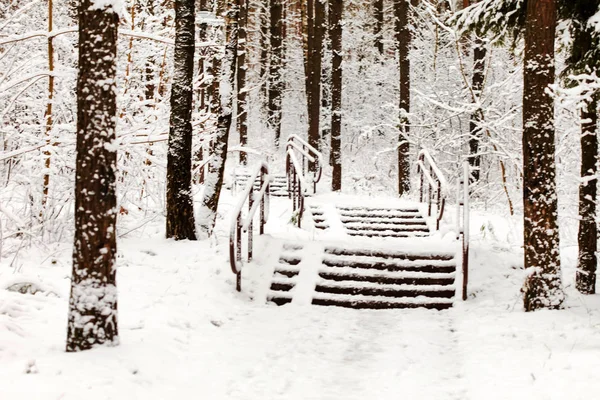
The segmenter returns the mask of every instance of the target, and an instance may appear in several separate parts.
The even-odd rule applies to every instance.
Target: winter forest
[[[162,399],[196,397],[214,399],[590,399],[600,392],[600,298],[596,293],[598,225],[598,105],[600,97],[600,0],[0,0],[0,399]]]

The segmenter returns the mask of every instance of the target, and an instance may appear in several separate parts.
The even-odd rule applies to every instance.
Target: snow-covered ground
[[[280,307],[250,297],[253,278],[260,275],[258,263],[247,265],[245,283],[250,289],[240,294],[235,291],[235,277],[229,270],[227,240],[228,217],[219,220],[218,239],[204,242],[176,242],[164,239],[163,221],[157,218],[119,241],[118,278],[121,346],[73,354],[64,352],[69,289],[71,247],[69,243],[53,245],[43,250],[25,249],[18,256],[0,259],[0,399],[166,399],[183,398],[260,400],[279,399],[487,399],[591,399],[600,393],[600,296],[579,296],[573,287],[575,255],[572,248],[564,250],[562,256],[568,301],[566,310],[523,313],[519,291],[525,275],[518,245],[518,224],[497,216],[474,213],[472,220],[470,299],[442,312],[421,309],[369,311],[310,306],[296,303]],[[287,201],[274,199],[269,229],[302,235],[287,224]],[[32,282],[42,290],[34,295],[3,290],[16,282]],[[230,210],[233,200],[228,198],[222,210]]]

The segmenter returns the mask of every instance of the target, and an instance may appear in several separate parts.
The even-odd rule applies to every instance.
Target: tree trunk
[[[321,80],[323,45],[323,31],[325,12],[325,8],[324,3],[320,0],[313,0],[314,7],[311,19],[311,9],[308,10],[309,24],[312,20],[312,27],[309,27],[308,48],[309,46],[308,73],[308,90],[307,94],[308,110],[308,122],[309,126],[308,137],[308,141],[310,145],[318,149],[320,148],[320,141],[321,137],[319,128],[320,124],[321,90]],[[314,162],[309,162],[309,170],[315,172],[316,166]],[[311,2],[309,0],[309,8]]]
[[[260,22],[260,74],[262,85],[262,93],[263,95],[261,105],[261,109],[268,101],[268,84],[269,80],[268,76],[269,64],[269,44],[270,40],[269,36],[270,18],[270,0],[263,0],[261,9]],[[267,113],[268,115],[268,108]]]
[[[247,54],[246,49],[248,18],[248,0],[239,0],[240,5],[239,18],[239,39],[238,44],[237,77],[237,128],[239,135],[239,142],[241,146],[246,147],[248,143],[248,139],[247,135],[248,129],[248,109],[247,104],[246,75],[247,67],[246,62]],[[245,152],[240,152],[240,162],[243,166],[247,164],[247,156]]]
[[[45,132],[47,143],[49,146],[51,141],[53,120],[52,115],[54,92],[54,54],[53,37],[48,37],[47,41],[48,57],[48,68],[50,75],[48,78],[48,101],[44,117],[45,121]],[[42,210],[40,215],[42,218],[47,204],[49,193],[51,158],[51,152],[48,150],[44,152],[45,158],[45,171],[43,179]],[[48,32],[52,32],[53,28],[53,0],[48,0]]]
[[[375,21],[374,30],[375,42],[375,46],[381,56],[384,52],[383,34],[384,18],[384,4],[383,0],[374,0],[374,13]]]
[[[597,197],[597,179],[593,177],[597,175],[598,151],[597,125],[598,121],[597,105],[596,95],[593,101],[588,104],[586,109],[581,112],[582,123],[581,142],[581,178],[591,179],[580,184],[579,193],[579,213],[580,219],[578,235],[578,242],[579,248],[576,278],[576,287],[582,294],[594,294],[596,283],[597,257],[596,258],[597,243],[596,205]]]
[[[332,101],[331,132],[331,147],[333,167],[332,178],[332,191],[341,191],[342,181],[341,137],[342,121],[342,52],[343,48],[342,43],[342,28],[343,0],[329,0],[330,26],[330,35],[332,51],[332,89],[331,87]]]
[[[409,16],[410,4],[409,0],[396,0],[394,3],[396,18],[396,36],[398,49],[399,71],[400,78],[399,85],[399,119],[398,158],[398,192],[399,196],[407,194],[410,188],[410,146],[408,141],[409,133],[409,124],[408,115],[410,111],[410,65],[409,54],[411,43],[411,35],[409,23],[410,19]]]
[[[171,111],[167,161],[167,208],[166,237],[178,240],[196,240],[191,180],[192,146],[192,107],[195,37],[195,0],[175,0],[176,24],[176,33],[174,55],[174,70],[171,97]]]
[[[226,18],[226,41],[225,52],[222,62],[220,82],[220,93],[221,105],[217,125],[217,130],[212,160],[208,163],[208,173],[206,179],[204,194],[199,214],[200,236],[205,239],[212,234],[215,226],[217,210],[224,177],[225,165],[227,154],[229,134],[232,122],[233,96],[238,46],[238,29],[239,5],[233,0],[229,0]]]
[[[554,108],[552,96],[548,92],[548,86],[554,82],[555,73],[554,60],[554,48],[556,17],[556,5],[554,0],[529,0],[527,6],[525,37],[523,105],[523,191],[524,213],[524,266],[532,271],[524,287],[524,306],[526,311],[532,311],[543,308],[559,308],[564,299],[561,280],[559,238],[557,219],[557,195],[556,190]]]
[[[268,102],[269,125],[275,132],[274,142],[276,147],[279,147],[281,132],[281,128],[282,110],[281,112],[283,89],[283,82],[281,73],[283,56],[282,52],[283,48],[282,43],[282,23],[283,25],[282,15],[283,9],[282,0],[271,0],[270,38],[271,58],[269,73]]]
[[[478,181],[480,176],[481,155],[479,155],[479,146],[482,136],[482,132],[480,127],[482,110],[478,109],[473,112],[470,117],[470,130],[469,145],[470,153],[469,162],[472,168],[471,175],[474,181]],[[478,102],[480,102],[485,77],[484,73],[485,67],[485,60],[487,52],[482,39],[476,38],[474,42],[473,54],[474,60],[473,67],[472,86],[472,90]]]
[[[116,67],[118,14],[110,7],[97,8],[92,0],[81,0],[79,7],[79,47],[77,91],[77,143],[75,197],[75,229],[73,259],[73,273],[71,283],[66,350],[70,352],[85,350],[101,344],[118,345],[116,270],[116,227],[117,209],[115,175],[116,171],[117,153],[113,143],[116,137],[117,106]]]

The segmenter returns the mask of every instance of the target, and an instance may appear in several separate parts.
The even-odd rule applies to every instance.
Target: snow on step
[[[270,184],[270,194],[274,196],[280,197],[284,197],[288,196],[287,176],[280,174],[271,175],[273,179]],[[234,174],[235,184],[239,187],[246,187],[250,176],[246,171],[240,173]],[[260,181],[258,177],[254,183],[254,187],[257,191],[259,189]]]
[[[343,307],[380,309],[387,308],[412,308],[421,307],[439,309],[446,309],[452,305],[456,292],[455,282],[456,270],[455,253],[440,251],[412,250],[356,247],[352,244],[322,244],[311,242],[301,250],[288,251],[284,248],[279,257],[279,262],[274,271],[267,300],[279,305],[293,303]]]

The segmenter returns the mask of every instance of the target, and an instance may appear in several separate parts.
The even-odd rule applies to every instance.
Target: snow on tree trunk
[[[167,160],[167,203],[166,236],[178,240],[196,240],[191,180],[192,146],[192,107],[195,40],[195,0],[175,0],[175,24],[176,33],[174,55],[174,69],[171,93],[171,110]]]
[[[559,246],[559,233],[557,221],[557,204],[555,152],[554,103],[548,87],[555,81],[554,48],[556,17],[556,7],[555,0],[528,0],[525,35],[523,104],[523,189],[524,215],[524,263],[526,268],[532,270],[524,286],[524,306],[526,311],[532,311],[543,308],[559,308],[564,299],[561,277]]]
[[[333,170],[332,177],[332,191],[341,191],[342,181],[341,139],[342,121],[342,24],[343,4],[342,0],[330,0],[329,4],[330,22],[330,35],[332,51],[332,86],[331,90],[332,98],[331,131],[331,146]]]
[[[472,176],[475,181],[479,181],[480,173],[481,156],[478,152],[482,134],[481,126],[480,128],[482,111],[481,109],[474,110],[470,117],[469,132],[470,130],[469,145],[470,153],[469,162],[472,168]],[[482,92],[485,79],[485,61],[487,52],[485,45],[481,39],[477,38],[474,40],[473,57],[473,65],[472,88],[473,95],[479,100]]]
[[[597,102],[595,97],[581,113],[582,122],[581,143],[581,177],[585,180],[580,184],[579,193],[579,214],[580,218],[578,236],[579,251],[578,256],[578,264],[576,276],[576,287],[582,294],[595,294],[597,259],[596,254],[597,246],[596,202],[597,198],[597,174],[598,150],[597,127],[598,118],[597,111]]]
[[[246,78],[246,72],[248,67],[246,62],[247,54],[247,38],[248,16],[248,5],[249,1],[245,0],[240,0],[239,29],[238,57],[237,74],[237,128],[239,136],[239,142],[241,146],[247,146],[248,142],[248,112],[247,99]],[[243,166],[247,164],[247,156],[245,152],[240,152],[240,162]]]
[[[202,238],[206,238],[212,234],[215,225],[217,209],[223,182],[229,135],[232,122],[233,101],[238,44],[238,28],[239,6],[234,0],[228,3],[228,10],[226,16],[226,41],[225,52],[222,62],[219,91],[221,103],[217,126],[217,131],[213,153],[213,157],[208,165],[208,172],[205,182],[204,194],[199,214],[199,234]]]
[[[384,40],[383,36],[384,18],[384,0],[374,0],[373,6],[374,8],[374,15],[375,21],[374,28],[375,46],[381,56],[384,52]]]
[[[79,6],[79,70],[77,84],[77,142],[75,200],[75,231],[73,257],[73,268],[69,308],[66,350],[70,352],[85,350],[101,344],[118,345],[116,267],[116,226],[117,210],[115,173],[117,158],[117,150],[115,145],[117,113],[116,106],[116,63],[118,15],[110,5],[99,8],[93,0],[82,0]]]
[[[412,36],[410,30],[409,22],[410,0],[396,0],[394,3],[395,10],[396,37],[398,49],[399,74],[400,78],[399,85],[399,128],[398,147],[397,151],[398,159],[398,192],[399,196],[406,194],[410,189],[410,148],[408,140],[409,130],[409,125],[408,114],[410,111],[410,65],[409,54]]]
[[[269,72],[268,103],[269,125],[275,132],[274,142],[276,147],[279,146],[281,131],[283,83],[282,74],[283,47],[282,34],[283,17],[282,19],[283,7],[282,0],[271,0],[270,18],[270,43],[271,55]]]

